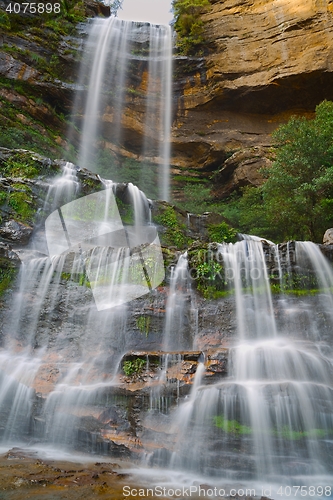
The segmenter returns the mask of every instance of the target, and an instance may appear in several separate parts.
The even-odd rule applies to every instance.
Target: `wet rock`
[[[1,261],[3,266],[3,259],[15,267],[17,267],[20,265],[21,261],[19,257],[16,252],[13,251],[11,247],[7,244],[2,242],[0,242],[0,263]]]
[[[18,221],[13,220],[9,220],[0,226],[0,237],[8,241],[15,242],[13,243],[27,244],[32,234],[33,228]]]
[[[321,251],[325,256],[328,259],[332,262],[333,262],[333,244],[320,244],[319,247]]]
[[[87,16],[91,17],[100,16],[109,17],[110,15],[110,6],[98,1],[90,0],[85,0],[84,5],[86,13]]]
[[[33,68],[19,61],[10,55],[2,52],[0,52],[0,75],[4,76],[11,79],[18,79],[22,80],[27,81],[41,77],[40,73]]]
[[[333,245],[333,228],[329,228],[331,229],[327,229],[323,237],[323,244],[326,245]]]
[[[170,464],[172,456],[172,452],[167,449],[163,448],[155,451],[150,455],[149,460],[148,462],[150,466],[155,466],[164,467]]]

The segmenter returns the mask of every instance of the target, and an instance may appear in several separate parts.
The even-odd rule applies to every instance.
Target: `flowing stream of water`
[[[69,449],[83,448],[90,453],[112,454],[116,448],[122,450],[118,432],[124,431],[150,444],[141,454],[150,466],[162,466],[171,479],[178,472],[210,482],[221,481],[228,485],[281,484],[285,490],[267,493],[273,498],[289,498],[287,486],[306,486],[307,498],[330,497],[333,469],[333,270],[317,245],[310,242],[289,243],[282,248],[257,237],[245,236],[235,244],[219,244],[216,250],[224,280],[228,285],[237,327],[235,336],[228,341],[228,374],[213,382],[206,378],[206,353],[195,352],[200,328],[199,312],[190,278],[187,253],[181,255],[172,270],[162,308],[157,306],[154,291],[164,280],[163,258],[156,229],[151,223],[151,204],[142,191],[131,183],[123,185],[101,179],[101,191],[81,197],[77,168],[68,162],[48,190],[44,210],[50,214],[45,223],[45,235],[34,239],[22,255],[22,262],[8,318],[3,328],[3,342],[0,353],[0,437],[4,445],[33,441]],[[160,198],[169,198],[169,175],[171,108],[171,29],[167,26],[148,25],[112,18],[93,20],[87,44],[87,57],[79,86],[87,89],[79,165],[94,170],[96,146],[104,131],[101,122],[111,124],[109,148],[120,154],[126,149],[128,89],[135,93],[128,76],[130,64],[142,63],[147,72],[142,125],[144,141],[138,146],[139,156],[156,160],[160,164],[159,180]],[[116,406],[124,397],[124,386],[118,387],[122,355],[143,345],[149,346],[148,330],[159,339],[159,379],[144,392],[147,423],[144,431],[137,430],[129,408]],[[185,397],[181,394],[179,371],[186,361],[191,365],[187,381],[193,384]],[[141,312],[150,312],[149,321],[164,313],[163,328],[149,325]],[[150,353],[140,353],[146,379],[150,377]],[[143,44],[148,50],[136,55],[134,42]],[[267,251],[275,258],[274,270],[268,263]],[[271,293],[278,282],[281,291],[275,296]],[[125,217],[119,214],[125,203],[128,209]],[[299,293],[301,287],[312,290],[308,295]],[[176,394],[162,392],[170,386]],[[133,330],[141,339],[133,341]],[[203,310],[208,304],[202,300],[200,306]],[[116,198],[121,190],[123,199]]]
[[[99,168],[96,165],[98,149],[105,147],[113,154],[123,156],[122,162],[128,156],[126,150],[132,150],[133,155],[142,162],[146,160],[159,165],[158,175],[155,180],[159,188],[159,199],[169,200],[170,183],[169,178],[172,83],[172,38],[171,27],[166,25],[153,25],[123,20],[112,16],[108,19],[94,19],[91,25],[81,69],[77,95],[87,94],[83,107],[82,132],[78,162],[81,167],[94,171]],[[137,119],[137,126],[141,131],[130,131],[133,118],[130,114],[129,109],[133,98],[143,101],[138,109],[143,107],[141,115]],[[81,104],[78,96],[73,113],[74,120],[77,120]],[[133,79],[133,73],[140,73],[136,76],[143,80],[138,90],[137,81]]]
[[[315,303],[308,298],[300,299],[296,309],[289,304],[288,296],[280,295],[278,301],[273,299],[270,284],[270,271],[267,265],[264,247],[259,237],[247,237],[238,243],[220,245],[218,251],[224,274],[235,299],[238,334],[230,350],[230,365],[228,377],[213,385],[204,385],[195,380],[189,400],[181,404],[170,417],[177,436],[171,458],[165,461],[166,466],[177,471],[185,470],[225,480],[225,484],[251,485],[251,481],[284,485],[318,486],[312,496],[320,497],[321,486],[332,484],[333,430],[332,304],[333,278],[332,267],[322,254],[318,246],[310,242],[296,242],[295,251],[296,267],[310,273],[317,294]],[[321,319],[315,308],[325,312],[325,328],[320,328]],[[312,321],[303,332],[305,308]],[[277,305],[282,311],[283,322],[277,320]],[[290,266],[287,261],[286,272],[282,279],[288,277]],[[279,497],[288,498],[284,488]],[[282,273],[281,261],[277,258],[277,266]]]

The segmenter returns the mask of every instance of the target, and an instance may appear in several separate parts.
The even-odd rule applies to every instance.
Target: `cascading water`
[[[83,58],[79,89],[87,88],[87,97],[84,106],[81,143],[79,154],[79,166],[96,171],[97,150],[106,144],[113,154],[126,156],[126,150],[135,147],[134,154],[141,160],[159,164],[159,174],[155,181],[159,186],[159,198],[169,200],[170,129],[171,125],[172,39],[171,26],[152,25],[122,20],[114,17],[107,19],[97,19],[93,20],[86,48],[87,55]],[[126,111],[126,106],[130,106],[130,99],[137,93],[143,101],[142,120],[140,124],[143,139],[133,143],[133,139],[128,134],[128,124],[132,119]],[[133,69],[134,65],[143,76],[147,73],[146,87],[138,91],[133,88]],[[77,97],[73,116],[76,121],[80,105]]]
[[[13,299],[13,313],[6,326],[6,346],[0,357],[0,400],[6,408],[2,413],[2,439],[9,443],[25,439],[30,434],[45,443],[74,447],[78,440],[77,429],[82,409],[106,397],[103,390],[111,387],[121,356],[125,349],[127,322],[127,303],[134,298],[144,295],[163,278],[164,273],[155,229],[150,224],[150,205],[144,194],[131,184],[119,186],[126,201],[132,225],[123,225],[116,202],[117,184],[101,180],[105,190],[73,200],[80,193],[76,167],[67,162],[61,175],[54,180],[47,193],[44,210],[51,213],[45,223],[46,242],[38,234],[38,251],[33,240],[29,250],[23,253],[24,258],[18,278],[18,289]],[[36,413],[35,393],[34,389],[49,394]],[[69,332],[63,327],[67,322],[71,325]],[[88,450],[97,450],[92,442]],[[51,382],[43,385],[44,377]],[[82,286],[89,279],[89,287]],[[64,287],[65,282],[73,284]]]
[[[39,443],[113,455],[120,428],[146,439],[149,462],[188,474],[194,472],[229,486],[255,483],[306,486],[310,497],[315,497],[308,487],[330,485],[332,476],[333,442],[333,276],[332,269],[317,246],[308,242],[287,243],[283,248],[247,235],[235,245],[219,245],[217,255],[235,303],[238,336],[229,342],[229,373],[213,383],[207,381],[206,358],[200,351],[187,353],[195,348],[195,332],[199,328],[198,311],[193,305],[187,255],[183,253],[171,273],[169,291],[157,306],[152,292],[164,277],[157,233],[150,221],[150,202],[133,183],[119,186],[114,182],[101,179],[101,191],[81,198],[77,168],[68,162],[47,193],[44,211],[51,214],[46,222],[46,238],[39,235],[21,255],[23,260],[12,305],[12,314],[4,329],[4,342],[0,356],[0,429],[2,441],[10,446],[33,439]],[[140,88],[145,93],[141,124],[144,139],[136,148],[137,157],[159,163],[160,198],[168,199],[171,113],[171,29],[167,26],[148,25],[111,18],[92,22],[78,89],[88,88],[85,106],[76,103],[75,117],[84,108],[79,166],[94,170],[96,152],[100,140],[107,141],[113,153],[121,155],[128,145],[126,103],[138,90],[129,77],[129,65],[141,66],[140,73],[148,75]],[[145,389],[146,431],[134,429],[136,401],[129,403],[135,411],[128,418],[129,408],[115,405],[124,397],[124,386],[119,389],[117,375],[125,352],[149,342],[142,334],[158,336],[160,353],[130,353],[129,368],[135,367],[135,359],[144,364],[139,385],[152,377],[150,372],[155,356],[159,376]],[[301,298],[282,293],[297,287],[311,288],[315,293]],[[129,205],[124,226],[115,200],[118,191],[122,192],[121,202]],[[164,315],[164,329],[149,325],[159,315]],[[270,490],[272,499],[290,496],[285,488],[281,494]],[[181,378],[192,384],[190,391],[182,393]],[[270,287],[278,284],[282,292],[273,298]],[[267,247],[274,258],[274,267],[267,265]],[[149,292],[149,302],[134,301]],[[147,429],[159,438],[153,444]],[[139,56],[133,43],[142,43]]]
[[[245,237],[239,243],[219,245],[216,254],[235,301],[238,335],[230,349],[229,376],[206,386],[205,361],[198,352],[189,359],[198,359],[190,395],[182,403],[178,377],[185,359],[182,352],[161,355],[159,383],[149,391],[150,427],[169,424],[167,437],[159,441],[171,454],[159,453],[148,454],[150,462],[180,470],[198,472],[231,485],[238,481],[309,485],[329,484],[332,471],[333,386],[332,311],[333,274],[330,266],[316,245],[305,241],[278,247],[257,238]],[[36,441],[64,447],[83,447],[85,451],[111,453],[96,423],[108,418],[115,400],[111,390],[117,387],[116,374],[122,354],[132,346],[127,341],[129,314],[126,300],[133,261],[130,249],[141,244],[138,228],[150,230],[149,202],[135,186],[102,181],[103,191],[69,202],[67,197],[80,194],[76,168],[68,163],[49,191],[46,204],[53,214],[46,222],[49,255],[25,260],[20,270],[18,290],[14,297],[12,319],[7,325],[7,343],[0,356],[1,368],[2,437],[9,444],[33,436]],[[191,313],[191,292],[187,255],[183,253],[172,271],[164,325],[164,351],[193,350],[193,337],[186,335]],[[316,294],[294,299],[282,293],[274,298],[271,293],[271,281],[279,283],[282,290],[285,284],[302,284],[316,290]],[[120,190],[130,205],[131,224],[124,228],[116,210],[113,196]],[[154,254],[146,271],[136,272],[144,255],[138,254],[134,264],[135,288],[153,280],[150,265],[156,261]],[[162,388],[174,383],[178,409],[172,410],[174,396]],[[90,288],[79,289],[78,282],[90,278]],[[34,388],[45,395],[36,404]],[[81,430],[82,419],[89,424],[90,432]],[[109,304],[105,309],[97,293],[102,290],[101,295]],[[44,373],[53,380],[43,388]],[[149,378],[149,356],[144,371]],[[64,281],[70,277],[72,284],[64,288]],[[274,260],[273,265],[268,264],[268,253]],[[110,309],[110,301],[119,304]]]
[[[332,445],[333,413],[333,372],[331,350],[333,321],[332,307],[333,274],[330,266],[316,245],[310,242],[296,243],[295,252],[297,272],[302,268],[319,295],[301,300],[297,310],[292,311],[293,318],[287,323],[291,313],[287,299],[282,295],[278,298],[284,311],[283,320],[276,318],[270,286],[270,270],[267,266],[263,243],[257,238],[247,238],[233,245],[225,244],[219,246],[218,255],[224,269],[224,277],[235,297],[237,316],[238,341],[231,349],[231,367],[228,378],[211,386],[198,386],[192,394],[190,401],[183,404],[173,418],[176,423],[181,416],[182,423],[170,466],[201,472],[206,475],[224,477],[226,481],[259,480],[263,483],[310,485],[331,484],[333,449]],[[312,322],[302,336],[302,315],[305,308],[309,309]],[[320,316],[315,319],[317,310],[327,311],[325,329],[320,331]],[[291,266],[289,256],[284,265],[290,274]],[[281,259],[275,259],[278,269],[282,270]],[[272,249],[272,255],[276,254],[277,249]]]
[[[166,312],[164,334],[164,341],[163,350],[169,351],[192,348],[193,340],[189,338],[187,331],[190,320],[189,315],[189,304],[191,300],[188,270],[188,262],[186,253],[180,256],[176,266],[172,267],[170,275],[170,285],[169,294],[166,305]]]

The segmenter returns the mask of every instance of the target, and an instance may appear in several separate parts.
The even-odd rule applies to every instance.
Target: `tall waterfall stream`
[[[216,485],[225,492],[255,490],[257,498],[331,497],[333,465],[333,269],[316,244],[298,241],[284,256],[280,246],[245,234],[236,244],[218,244],[216,254],[230,292],[227,298],[211,303],[200,301],[194,288],[187,253],[182,254],[170,273],[167,293],[158,289],[164,278],[163,262],[156,227],[150,222],[151,201],[132,183],[122,186],[101,178],[101,191],[76,199],[81,190],[76,167],[68,163],[50,186],[44,207],[49,215],[44,228],[21,254],[22,262],[9,313],[3,327],[4,340],[0,353],[0,439],[4,448],[16,446],[98,455],[123,457],[134,462],[141,481],[172,486]],[[155,148],[160,161],[160,197],[168,200],[171,108],[171,31],[169,27],[144,25],[112,18],[93,22],[88,42],[88,72],[82,72],[81,87],[89,79],[79,166],[93,169],[95,144],[99,134],[100,115],[104,112],[103,97],[107,79],[112,98],[113,142],[120,145],[123,132],[123,92],[132,55],[129,49],[134,33],[149,39],[149,75],[142,155]],[[292,253],[293,269],[305,269],[315,285],[316,293],[312,295],[273,294],[271,285],[278,280],[282,283],[291,276],[290,257]],[[211,315],[208,337],[223,331],[227,314],[220,307],[224,300],[228,305],[228,315],[234,319],[235,331],[220,345],[204,343],[201,330],[203,316]],[[121,219],[115,196],[120,188],[129,208],[130,222]],[[131,387],[123,372],[141,365],[143,377]],[[278,275],[273,276],[267,262],[266,248],[274,257]],[[152,325],[143,317],[142,311],[149,312]],[[153,135],[157,128],[159,132],[158,144]],[[156,82],[163,82],[155,93]]]

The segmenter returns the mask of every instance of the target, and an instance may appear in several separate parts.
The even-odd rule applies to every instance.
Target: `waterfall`
[[[191,301],[190,285],[189,281],[187,252],[180,256],[176,265],[172,267],[170,277],[170,284],[169,293],[166,305],[166,311],[164,331],[164,337],[163,348],[165,351],[176,350],[181,350],[187,348],[191,348],[193,343],[188,334],[187,329],[189,321],[189,305]]]
[[[150,26],[149,73],[145,126],[144,157],[148,156],[150,151],[154,148],[154,142],[156,142],[155,133],[156,129],[160,131],[158,154],[162,161],[158,178],[159,186],[159,196],[161,200],[169,200],[170,181],[169,176],[170,149],[171,110],[172,106],[171,98],[172,64],[172,59],[170,56],[172,52],[172,42],[171,27]],[[157,91],[160,86],[160,92]]]
[[[223,244],[219,246],[220,261],[224,268],[225,278],[235,298],[238,336],[231,348],[229,377],[210,386],[194,384],[190,399],[182,403],[171,419],[177,428],[181,427],[169,466],[173,468],[200,472],[206,475],[224,477],[226,481],[257,481],[284,484],[319,485],[332,475],[333,402],[332,330],[333,324],[332,304],[333,270],[316,245],[310,242],[296,242],[296,267],[298,273],[304,272],[318,295],[298,300],[298,307],[290,305],[291,299],[281,294],[276,299],[284,313],[282,318],[276,317],[270,286],[270,273],[264,248],[268,243],[256,238],[247,238],[235,244]],[[311,320],[306,332],[301,330],[306,309]],[[321,311],[325,311],[326,328],[321,327]],[[287,258],[286,266],[290,273],[291,262]],[[282,269],[281,259],[276,259],[278,268]],[[278,250],[271,245],[273,254]]]
[[[28,439],[33,435],[39,440],[50,444],[76,447],[79,438],[77,429],[83,408],[96,404],[113,385],[120,359],[125,349],[128,314],[126,303],[149,292],[164,279],[163,261],[156,230],[150,223],[150,204],[144,194],[134,184],[118,185],[110,181],[101,180],[101,191],[74,199],[80,195],[80,186],[75,165],[66,163],[61,174],[50,184],[43,209],[50,213],[45,222],[45,233],[38,235],[38,243],[33,240],[29,250],[23,253],[24,258],[18,277],[18,286],[13,298],[11,313],[5,327],[5,343],[0,355],[0,390],[1,418],[0,437],[6,443]],[[131,214],[130,224],[124,224],[117,205]],[[47,399],[40,399],[36,405],[36,389]],[[89,451],[95,451],[93,444]]]
[[[172,105],[171,95],[172,67],[172,35],[170,26],[158,25],[151,25],[118,19],[112,16],[108,19],[93,19],[82,64],[80,81],[78,87],[78,95],[86,89],[85,103],[80,105],[80,100],[77,96],[73,117],[74,121],[78,120],[80,107],[84,107],[79,157],[79,166],[94,171],[99,171],[96,162],[98,149],[107,148],[118,158],[127,157],[127,149],[142,162],[146,161],[159,164],[159,174],[155,181],[159,186],[159,198],[169,200],[169,187],[170,137]],[[140,130],[136,135],[141,135],[143,139],[130,137],[130,123],[132,119],[127,109],[131,104],[131,99],[143,101],[136,106],[141,114],[137,123]],[[136,90],[136,80],[139,76],[143,80],[140,89]]]

